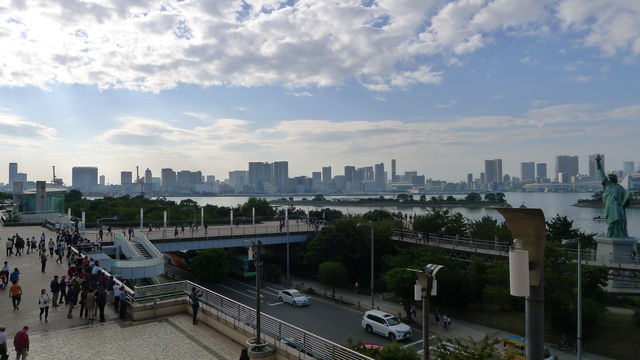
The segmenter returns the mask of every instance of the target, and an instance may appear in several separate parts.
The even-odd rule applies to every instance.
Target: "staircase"
[[[144,259],[148,259],[152,258],[152,255],[146,250],[142,244],[135,242],[133,242],[133,244],[137,250],[144,258]]]

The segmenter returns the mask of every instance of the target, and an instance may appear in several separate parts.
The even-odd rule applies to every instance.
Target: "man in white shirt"
[[[11,256],[13,253],[13,242],[11,238],[7,238],[6,245],[6,256]]]

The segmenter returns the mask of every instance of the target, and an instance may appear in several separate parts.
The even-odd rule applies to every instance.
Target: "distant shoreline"
[[[314,201],[310,200],[306,201],[298,200],[291,201],[287,200],[272,200],[269,204],[280,205],[304,205],[320,207],[327,206],[342,206],[365,207],[390,207],[390,206],[402,208],[421,207],[425,208],[436,207],[465,207],[474,208],[497,207],[511,207],[511,205],[507,203],[489,202],[469,203],[459,202],[416,202],[370,201],[334,201],[330,200],[320,201]]]
[[[601,200],[590,200],[584,199],[586,200],[580,200],[571,206],[579,207],[588,208],[603,208],[603,204]],[[629,206],[631,208],[640,208],[640,201],[636,200],[633,200]]]

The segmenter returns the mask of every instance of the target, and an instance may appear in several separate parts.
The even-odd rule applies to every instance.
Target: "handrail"
[[[126,250],[130,253],[122,252],[126,255],[130,257],[128,260],[143,260],[144,258],[134,246],[122,235],[118,233],[117,233],[115,234],[114,235],[114,244],[120,245],[122,247],[126,248]]]
[[[148,252],[154,256],[152,257],[158,257],[162,258],[163,254],[142,234],[138,231],[136,231],[135,233],[134,231],[133,239],[137,242],[141,244]]]
[[[352,360],[371,360],[373,359],[322,337],[278,319],[265,313],[261,313],[261,331],[267,336],[272,338],[274,345],[284,348],[289,347],[319,359]],[[154,299],[154,289],[164,290],[160,293],[156,292],[157,296],[167,297],[173,295],[180,297],[188,296],[190,287],[195,287],[204,294],[199,300],[206,306],[213,308],[234,319],[242,321],[250,327],[255,328],[256,313],[254,309],[192,282],[184,280],[177,282],[136,287],[136,293],[132,300],[134,304],[138,297],[141,301]]]

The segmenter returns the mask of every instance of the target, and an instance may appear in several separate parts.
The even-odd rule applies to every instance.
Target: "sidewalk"
[[[487,334],[490,339],[497,338],[502,338],[513,335],[521,336],[521,334],[515,334],[457,319],[453,315],[452,324],[447,330],[443,328],[442,323],[438,324],[430,316],[429,326],[430,334],[442,338],[457,338],[467,340],[471,337],[475,341],[481,341]],[[295,287],[306,292],[309,287],[313,288],[315,296],[323,297],[343,303],[347,306],[353,306],[364,312],[371,309],[371,297],[366,294],[356,294],[355,291],[349,291],[343,288],[336,288],[335,294],[335,298],[332,297],[332,290],[327,286],[317,281],[306,279],[297,278],[292,280],[292,287]],[[375,294],[374,301],[375,308],[391,314],[398,315],[404,320],[406,314],[402,305],[384,298],[384,294]],[[568,354],[560,352],[555,344],[546,343],[546,345],[557,359],[576,359],[575,355]],[[422,328],[422,313],[421,309],[416,309],[416,315],[411,321],[413,327]],[[598,360],[611,359],[610,358],[588,353],[583,353],[582,359]]]

